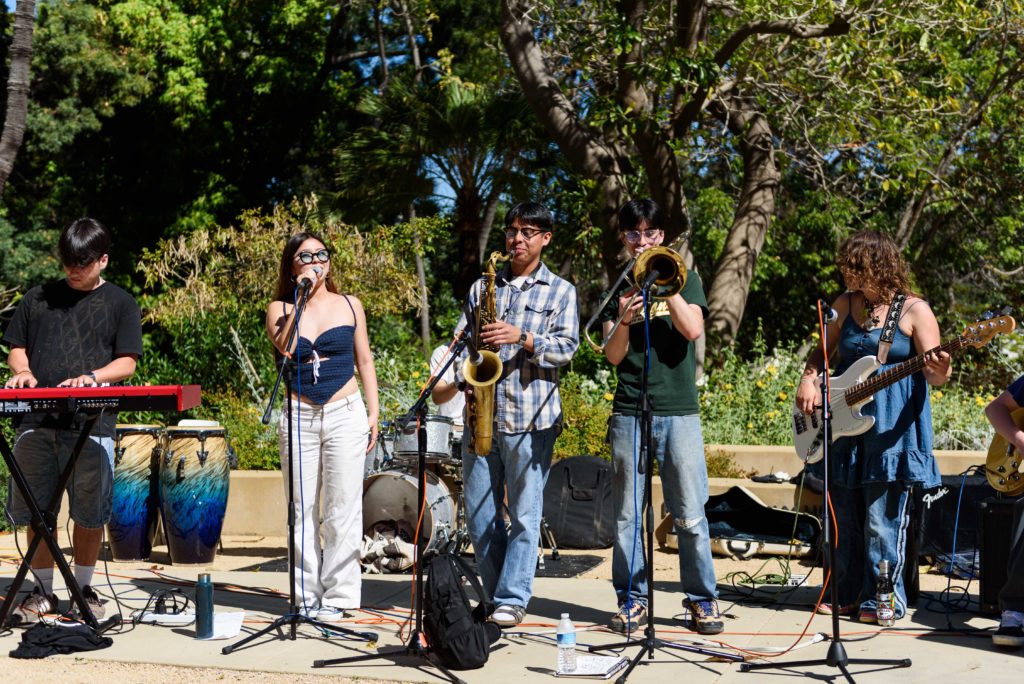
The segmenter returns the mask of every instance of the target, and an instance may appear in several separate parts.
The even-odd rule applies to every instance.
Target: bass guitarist
[[[847,290],[832,303],[838,318],[827,326],[828,357],[838,350],[838,375],[863,356],[876,355],[885,361],[878,373],[906,359],[926,353],[923,369],[879,390],[862,411],[876,419],[873,428],[860,435],[838,438],[831,444],[830,490],[837,521],[837,552],[832,581],[838,581],[839,605],[821,604],[818,612],[856,615],[860,622],[877,622],[875,595],[879,560],[889,560],[896,597],[896,619],[906,615],[907,604],[904,586],[905,546],[912,487],[930,488],[942,484],[932,449],[932,427],[928,387],[943,385],[951,375],[950,355],[942,351],[928,353],[940,344],[938,323],[929,305],[910,289],[908,268],[896,244],[887,236],[871,230],[854,234],[841,243],[836,261]],[[807,415],[822,405],[818,376],[825,366],[820,347],[808,357],[797,391],[796,408]],[[882,341],[882,332],[889,327],[893,332],[890,344]]]

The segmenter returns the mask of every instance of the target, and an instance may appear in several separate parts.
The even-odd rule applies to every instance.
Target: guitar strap
[[[880,338],[876,356],[879,362],[883,364],[885,363],[894,338],[904,303],[906,299],[906,295],[902,294],[896,294],[893,299],[888,310]]]

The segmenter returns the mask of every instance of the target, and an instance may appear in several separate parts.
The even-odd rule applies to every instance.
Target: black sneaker
[[[615,632],[624,634],[634,632],[648,623],[647,609],[645,605],[637,602],[630,604],[623,604],[617,613],[611,617],[609,624],[609,628]]]
[[[992,636],[992,641],[995,646],[1014,648],[1019,648],[1024,646],[1024,612],[1006,610],[1002,612],[1000,624],[998,629]]]
[[[37,585],[31,593],[27,595],[12,613],[11,623],[16,626],[27,626],[39,622],[42,614],[57,613],[58,600],[55,594],[47,597]]]
[[[724,629],[724,624],[722,620],[715,600],[691,601],[687,599],[683,602],[690,614],[690,628],[702,635],[720,634]]]

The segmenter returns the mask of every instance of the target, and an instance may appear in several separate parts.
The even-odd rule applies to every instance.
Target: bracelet
[[[804,382],[808,381],[813,382],[817,382],[818,380],[818,376],[814,375],[816,376],[803,376],[800,381],[800,382]]]

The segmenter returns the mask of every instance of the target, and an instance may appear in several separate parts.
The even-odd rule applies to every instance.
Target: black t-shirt
[[[87,373],[107,365],[117,356],[142,354],[141,316],[139,308],[132,296],[109,281],[90,291],[77,291],[63,279],[32,288],[20,301],[2,341],[11,346],[25,348],[31,369],[41,387],[53,387],[66,379]],[[57,420],[52,416],[33,414],[23,418],[22,426],[68,427],[73,424],[68,418]],[[104,416],[93,433],[113,437],[116,413]]]
[[[651,364],[648,379],[648,394],[654,416],[693,415],[699,414],[699,403],[696,382],[696,361],[694,344],[675,329],[666,302],[655,300],[651,302],[650,338],[651,342]],[[626,355],[617,367],[618,384],[613,403],[613,412],[637,415],[640,411],[638,401],[646,342],[643,323],[639,322],[629,326],[629,345]],[[689,269],[686,283],[681,293],[685,302],[700,306],[705,317],[709,314],[700,278],[695,272]],[[616,320],[618,315],[618,297],[631,286],[623,282],[616,296],[611,299],[600,316],[602,322]]]

